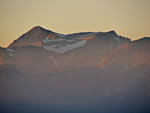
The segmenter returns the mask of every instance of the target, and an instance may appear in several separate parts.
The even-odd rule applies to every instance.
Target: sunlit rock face
[[[130,39],[123,37],[117,35],[114,31],[106,32],[85,32],[69,34],[61,34],[53,32],[49,30],[47,30],[39,26],[36,26],[20,37],[12,43],[10,45],[7,49],[7,55],[4,59],[5,64],[12,64],[16,65],[17,69],[18,69],[25,73],[29,73],[36,74],[66,71],[69,70],[79,68],[86,66],[93,67],[97,67],[98,63],[105,55],[116,48],[118,48],[122,45],[130,42]],[[37,71],[32,71],[35,70]]]
[[[150,38],[146,37],[132,42],[130,39],[117,35],[115,31],[103,32],[85,32],[69,34],[60,34],[43,28],[39,26],[36,26],[20,37],[7,48],[0,48],[0,113],[10,113],[14,112],[25,113],[149,113],[150,111],[149,107],[150,99],[150,75],[149,77],[150,69]]]
[[[142,39],[128,43],[127,43],[123,45],[119,48],[117,48],[112,51],[101,60],[98,66],[99,68],[103,68],[108,66],[109,67],[118,67],[123,66],[127,68],[128,67],[134,67],[149,68],[150,70],[150,53],[148,48],[150,48],[150,38],[142,38]]]
[[[27,46],[31,45],[29,46],[41,46],[43,38],[44,39],[48,39],[61,38],[58,36],[53,32],[45,29],[39,26],[37,26],[33,28],[21,36],[16,40],[9,45],[9,47],[16,47]]]

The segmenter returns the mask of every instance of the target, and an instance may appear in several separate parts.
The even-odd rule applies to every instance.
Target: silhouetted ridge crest
[[[14,47],[19,46],[17,47],[24,46],[29,46],[27,45],[36,46],[41,46],[42,40],[46,38],[47,36],[51,34],[55,34],[55,33],[49,30],[42,28],[44,27],[38,26],[36,26],[34,27],[27,32],[22,35],[16,40],[13,40],[15,41],[8,46],[9,47]]]
[[[115,37],[113,36],[117,37],[118,35],[113,29],[112,31],[106,32],[103,33],[107,36],[112,36]]]
[[[118,35],[114,30],[107,32],[83,32],[68,34],[62,34],[48,30],[40,26],[36,26],[34,27],[27,32],[22,35],[16,40],[13,40],[15,41],[11,43],[8,47],[15,47],[19,46],[17,47],[26,46],[40,46],[40,47],[44,44],[42,43],[47,41],[46,40],[50,42],[52,40],[64,39],[65,41],[66,39],[73,40],[79,38],[79,39],[83,37],[88,37],[85,39],[92,39],[97,38],[95,39],[99,38],[99,39],[103,37],[107,39],[108,41],[109,39],[114,40],[112,39],[118,40],[118,44],[120,40],[125,40],[125,37],[119,36]]]
[[[28,31],[46,31],[51,33],[52,31],[46,29],[40,26],[36,26],[34,27],[30,30]],[[53,33],[54,33],[54,32],[53,31]]]

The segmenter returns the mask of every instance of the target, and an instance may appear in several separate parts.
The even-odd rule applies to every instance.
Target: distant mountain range
[[[149,106],[150,104],[150,66],[150,37],[145,37],[138,40],[132,41],[128,38],[120,36],[114,31],[104,32],[84,32],[69,34],[60,34],[43,28],[39,26],[36,26],[11,43],[7,48],[0,48],[0,92],[2,92],[0,95],[0,110],[8,113],[15,112],[34,113],[31,111],[42,113],[62,113],[62,112],[69,113],[75,113],[79,112],[90,113],[117,113],[146,113],[150,112]],[[22,104],[20,108],[18,108],[18,102]],[[41,112],[36,106],[41,107]],[[8,105],[10,109],[6,109]],[[13,103],[14,107],[11,107]],[[45,104],[48,107],[44,107]]]
[[[65,35],[63,34],[56,33],[52,31],[47,30],[39,26],[36,26],[21,36],[16,40],[9,45],[8,48],[2,48],[1,51],[1,65],[14,65],[21,71],[27,73],[40,73],[59,72],[67,70],[74,69],[86,66],[93,67],[97,67],[102,58],[110,52],[118,48],[127,43],[130,43],[131,41],[130,39],[120,36],[119,36],[114,32],[116,31],[104,32],[85,32],[70,34]],[[38,71],[33,71],[33,70],[37,70]]]

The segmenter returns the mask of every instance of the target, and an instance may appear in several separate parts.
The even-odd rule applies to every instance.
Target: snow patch
[[[73,49],[81,47],[85,45],[87,41],[88,40],[82,40],[73,44],[69,44],[65,46],[58,45],[48,46],[43,46],[44,49],[58,53],[62,54]]]
[[[60,37],[65,37],[66,35],[58,33],[55,34]]]
[[[9,56],[14,56],[13,52],[15,51],[12,49],[7,48],[8,53],[9,51]]]
[[[115,37],[115,40],[117,41],[118,49],[120,46],[120,38],[119,37]]]
[[[11,52],[15,52],[13,51],[15,50],[7,48],[7,51]]]
[[[53,39],[48,39],[44,38],[46,39],[42,40],[43,43],[55,42],[60,41],[64,41],[66,39],[57,39],[51,40]]]
[[[53,39],[55,40],[49,39],[45,39],[41,41],[44,43],[57,42],[65,41],[69,42],[73,42],[75,40],[71,40],[61,39]]]
[[[74,39],[53,39],[55,40],[49,39],[45,39],[41,42],[45,43],[58,42],[56,45],[51,45],[49,46],[43,45],[43,48],[47,50],[62,54],[73,49],[78,48],[85,45],[87,41],[88,40],[81,40],[81,38],[82,38],[93,35],[94,34],[99,33],[97,32],[92,32],[94,33],[90,33],[79,37]],[[58,43],[63,41],[68,42],[68,44],[66,45],[61,45],[61,43]]]
[[[53,56],[49,56],[49,58],[51,58],[54,62],[55,66],[58,67],[58,64],[56,60]]]

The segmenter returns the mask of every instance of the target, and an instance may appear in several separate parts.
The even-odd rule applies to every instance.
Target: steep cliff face
[[[130,66],[133,67],[140,67],[138,66],[145,68],[143,67],[150,68],[150,52],[148,48],[150,48],[150,38],[144,38],[139,40],[138,40],[128,43],[127,43],[123,45],[119,48],[116,48],[116,49],[112,51],[101,60],[98,66],[99,68],[108,67],[106,66],[111,67],[118,67],[120,66],[124,68],[129,68]]]

